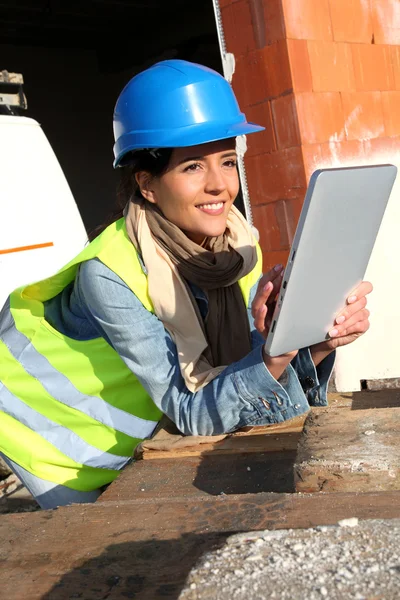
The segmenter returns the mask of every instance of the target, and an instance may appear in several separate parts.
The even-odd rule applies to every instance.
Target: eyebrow
[[[203,160],[206,158],[203,156],[195,156],[191,157],[186,157],[179,161],[178,165],[180,165],[187,162],[198,160]],[[235,150],[231,150],[224,153],[221,157],[222,159],[235,156],[236,158],[237,154]]]

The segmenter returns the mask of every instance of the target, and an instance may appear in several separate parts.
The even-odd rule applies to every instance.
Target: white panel
[[[84,247],[87,237],[85,229],[77,207],[67,182],[56,157],[46,137],[36,121],[24,117],[0,116],[0,161],[1,175],[0,198],[1,215],[0,222],[0,251],[41,244],[52,243],[51,247],[21,251],[13,253],[0,254],[0,307],[12,290],[21,285],[42,279],[54,273],[76,255]]]
[[[399,346],[400,334],[400,176],[398,174],[368,267],[366,277],[374,286],[374,292],[369,296],[368,307],[371,311],[371,327],[368,333],[352,344],[338,350],[335,372],[335,383],[339,392],[360,391],[360,380],[368,380],[400,377],[400,350]],[[332,155],[331,160],[322,162],[315,159],[314,168],[379,164],[395,164],[400,171],[400,147],[397,153],[389,152],[371,153],[371,157],[340,160],[336,150],[336,145],[333,140],[330,145]],[[368,154],[368,141],[360,142],[360,146],[364,145],[365,154]]]

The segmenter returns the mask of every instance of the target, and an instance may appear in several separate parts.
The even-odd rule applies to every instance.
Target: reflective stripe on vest
[[[46,358],[36,350],[27,337],[16,328],[13,317],[9,309],[9,299],[6,304],[4,317],[0,323],[0,336],[4,336],[7,329],[7,341],[6,345],[11,355],[16,359],[26,372],[40,382],[49,394],[56,400],[83,413],[107,426],[134,438],[145,439],[151,435],[158,422],[141,418],[115,407],[98,397],[85,395],[75,388],[68,378],[53,367]],[[117,465],[105,468],[118,469]],[[3,407],[3,412],[8,412]]]
[[[106,452],[100,450],[88,444],[72,431],[42,416],[39,412],[35,411],[11,393],[4,384],[0,396],[0,409],[7,414],[34,431],[39,432],[42,437],[53,445],[64,454],[76,462],[88,466],[104,469],[118,470],[125,466],[131,457],[122,457]]]

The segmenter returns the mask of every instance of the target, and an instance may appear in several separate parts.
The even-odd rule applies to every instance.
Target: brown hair
[[[142,196],[136,182],[135,176],[138,172],[143,171],[149,172],[152,177],[158,177],[165,173],[168,167],[173,150],[172,148],[162,148],[154,150],[141,150],[132,152],[124,157],[124,166],[119,168],[120,176],[119,182],[117,188],[116,200],[114,209],[109,215],[104,223],[98,226],[88,234],[89,241],[92,241],[105,230],[107,226],[119,219],[123,216],[123,212],[126,205],[132,196],[137,195]]]

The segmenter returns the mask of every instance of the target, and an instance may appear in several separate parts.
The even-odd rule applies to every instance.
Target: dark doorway
[[[171,58],[181,58],[204,64],[222,72],[212,1],[208,0],[194,4],[181,0],[29,0],[0,1],[0,54],[2,59],[0,69],[22,73],[25,81],[24,88],[28,103],[26,115],[40,122],[60,162],[71,188],[87,228],[91,229],[102,221],[112,208],[115,196],[116,175],[112,168],[112,115],[114,104],[121,89],[134,74],[160,60]],[[57,210],[57,197],[53,205]]]

